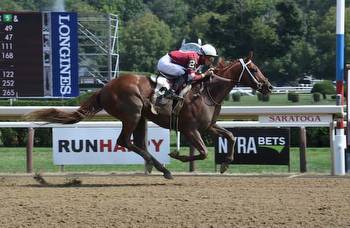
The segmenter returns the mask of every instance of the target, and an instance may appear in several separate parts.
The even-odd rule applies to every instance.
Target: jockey
[[[211,68],[203,74],[197,71],[204,65],[210,67],[213,63],[216,56],[217,58],[217,51],[213,46],[209,44],[204,44],[198,52],[192,51],[175,50],[170,52],[161,58],[158,63],[157,68],[158,71],[165,74],[170,77],[176,79],[172,86],[170,90],[166,92],[166,97],[179,99],[179,95],[178,97],[175,93],[181,91],[184,82],[190,82],[199,80],[213,73]]]

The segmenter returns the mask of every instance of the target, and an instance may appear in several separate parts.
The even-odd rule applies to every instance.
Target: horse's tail
[[[55,108],[51,108],[34,111],[24,116],[25,120],[32,120],[43,121],[51,123],[55,123],[70,124],[76,123],[84,119],[84,118],[88,118],[93,116],[97,113],[103,109],[100,103],[100,92],[98,91],[81,104],[81,106],[76,111],[72,112],[68,112],[60,110]]]

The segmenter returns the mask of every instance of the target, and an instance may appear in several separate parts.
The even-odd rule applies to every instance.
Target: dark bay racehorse
[[[91,117],[103,109],[108,113],[122,122],[122,130],[118,139],[117,143],[135,152],[144,158],[148,171],[154,166],[160,171],[163,172],[163,176],[168,179],[172,179],[171,173],[148,152],[146,147],[147,119],[164,128],[169,128],[170,124],[170,112],[163,112],[155,114],[151,111],[152,105],[151,98],[154,92],[155,85],[149,78],[139,75],[130,74],[122,76],[111,81],[85,101],[75,112],[65,112],[54,108],[39,110],[28,114],[26,118],[32,120],[40,120],[55,123],[70,124],[78,122],[86,118]],[[228,165],[233,159],[234,147],[235,139],[232,133],[217,125],[216,121],[221,109],[221,105],[225,97],[231,90],[235,84],[240,83],[248,86],[264,94],[271,93],[272,86],[259,69],[252,61],[252,51],[248,57],[226,63],[221,61],[214,70],[214,74],[206,78],[201,82],[194,84],[191,90],[185,97],[184,104],[179,114],[179,119],[178,126],[179,130],[198,151],[199,155],[191,156],[180,155],[177,153],[171,153],[170,156],[181,161],[186,162],[196,160],[204,160],[207,156],[207,149],[202,139],[200,132],[207,131],[215,135],[221,136],[227,139],[229,143],[229,152],[227,156],[226,161],[221,167],[221,172],[227,171]],[[133,143],[131,140],[131,135],[133,135]]]

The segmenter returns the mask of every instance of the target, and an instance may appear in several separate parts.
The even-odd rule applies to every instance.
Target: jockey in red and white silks
[[[188,51],[178,50],[172,51],[167,54],[160,59],[157,66],[157,70],[170,76],[178,77],[186,75],[188,76],[187,81],[198,80],[204,77],[205,75],[198,72],[198,69],[203,65],[210,66],[214,60],[214,59],[217,55],[216,49],[210,44],[203,45],[198,53],[194,51]]]

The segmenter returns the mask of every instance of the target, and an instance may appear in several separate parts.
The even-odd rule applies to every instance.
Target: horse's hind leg
[[[204,160],[207,156],[207,149],[204,142],[201,137],[200,132],[199,134],[198,130],[187,130],[189,131],[184,131],[182,132],[185,136],[188,141],[189,139],[190,144],[196,148],[198,150],[199,154],[200,155],[191,156],[183,155],[179,155],[178,151],[175,151],[169,154],[171,157],[179,160],[183,162],[187,162],[195,160]]]
[[[141,118],[136,128],[133,133],[133,141],[135,145],[145,151],[149,151],[147,149],[147,123],[146,119],[141,117]],[[147,172],[150,173],[151,173],[153,166],[153,162],[151,156],[149,156],[145,155],[150,159],[145,159],[146,164],[145,164]]]
[[[131,136],[133,132],[138,136],[137,133],[138,131],[134,132],[134,131],[137,127],[140,118],[131,118],[127,121],[123,120],[123,127],[119,137],[117,141],[118,144],[127,148],[133,151],[141,156],[145,159],[146,163],[151,164],[152,164],[152,162],[156,169],[163,173],[163,176],[167,179],[171,179],[173,178],[170,172],[149,153],[148,151],[137,146],[131,142]],[[146,134],[141,132],[139,136],[145,135]],[[138,138],[139,142],[141,143],[142,139]]]

